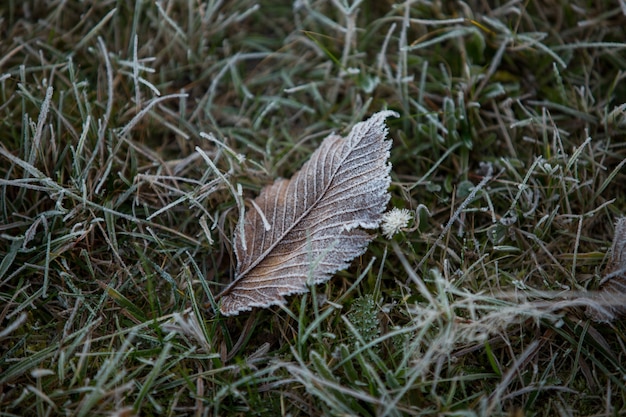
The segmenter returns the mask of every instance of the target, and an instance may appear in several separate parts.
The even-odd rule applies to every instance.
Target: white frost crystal
[[[382,223],[381,227],[384,235],[387,239],[391,239],[394,235],[404,228],[407,227],[412,218],[412,212],[406,209],[399,209],[394,207],[391,211],[387,212],[382,215]]]

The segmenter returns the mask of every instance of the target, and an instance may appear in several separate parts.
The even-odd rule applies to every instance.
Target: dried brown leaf
[[[390,184],[388,156],[391,142],[385,139],[387,132],[384,121],[388,117],[398,115],[390,110],[374,114],[369,120],[356,124],[346,139],[331,133],[291,180],[279,179],[273,184],[264,188],[248,210],[244,220],[244,233],[235,232],[234,245],[237,262],[235,280],[217,297],[221,299],[220,310],[224,315],[235,315],[255,307],[266,307],[285,303],[284,295],[308,292],[307,286],[327,281],[336,272],[346,268],[353,259],[363,253],[374,236],[361,229],[376,229],[390,197],[387,190]]]

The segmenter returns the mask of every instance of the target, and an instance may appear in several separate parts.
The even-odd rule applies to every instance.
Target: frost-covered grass
[[[624,318],[598,324],[586,312],[603,307],[594,294],[609,267],[615,219],[625,213],[626,115],[626,6],[623,1],[479,1],[455,2],[273,1],[40,2],[8,0],[0,8],[0,415],[491,415],[618,415],[626,413],[626,328]],[[244,203],[276,178],[292,175],[330,131],[345,133],[357,122],[386,107],[402,114],[391,121],[392,207],[410,210],[417,217],[390,240],[381,234],[349,269],[303,296],[289,297],[289,305],[226,318],[214,313],[210,300],[232,279],[235,263],[231,242]]]

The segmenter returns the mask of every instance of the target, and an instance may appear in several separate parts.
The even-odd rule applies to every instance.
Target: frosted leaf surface
[[[391,166],[388,162],[391,141],[385,139],[387,134],[385,119],[391,116],[398,117],[397,112],[383,111],[373,115],[366,121],[356,124],[346,138],[332,134],[325,139],[311,157],[290,180],[280,179],[273,184],[264,188],[248,210],[244,219],[244,234],[235,232],[234,245],[237,263],[234,281],[219,295],[221,312],[225,315],[235,315],[255,307],[266,307],[285,303],[284,295],[308,292],[307,283],[316,284],[329,280],[336,272],[347,268],[352,260],[365,252],[367,246],[374,236],[364,230],[377,228],[390,197],[388,190],[391,181],[389,174]],[[263,216],[269,223],[269,230]]]

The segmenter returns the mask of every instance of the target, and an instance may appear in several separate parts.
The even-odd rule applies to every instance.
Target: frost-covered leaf
[[[262,190],[249,209],[244,220],[244,233],[236,232],[234,242],[237,263],[235,279],[218,297],[221,301],[220,308],[223,315],[235,315],[242,311],[284,303],[284,296],[308,291],[307,286],[327,281],[336,272],[346,268],[353,259],[364,252],[374,236],[362,229],[377,229],[390,196],[387,190],[390,184],[388,156],[391,142],[385,139],[387,132],[384,122],[387,117],[398,115],[390,110],[374,114],[369,120],[356,124],[346,138],[332,134],[325,139],[309,160],[290,180],[280,179]]]
[[[611,260],[608,268],[608,272],[602,280],[599,288],[598,293],[594,299],[596,303],[593,307],[589,306],[586,313],[597,322],[608,322],[612,321],[617,317],[626,316],[626,217],[622,217],[617,220],[615,227],[615,232],[611,252]]]

